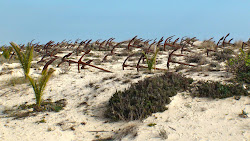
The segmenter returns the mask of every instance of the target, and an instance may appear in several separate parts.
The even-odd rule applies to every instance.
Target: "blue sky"
[[[33,39],[37,42],[45,43],[50,40],[61,41],[64,39],[71,40],[79,39],[107,39],[111,37],[116,37],[115,41],[120,41],[129,39],[136,35],[146,39],[152,39],[174,35],[178,37],[188,36],[192,37],[196,36],[199,40],[207,39],[214,36],[217,39],[230,32],[231,34],[229,37],[239,40],[247,40],[250,36],[250,0],[122,0],[35,0],[0,0],[0,45],[7,44],[11,41],[19,43],[27,43]]]

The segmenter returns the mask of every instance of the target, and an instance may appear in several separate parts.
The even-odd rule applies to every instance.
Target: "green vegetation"
[[[156,62],[156,58],[159,51],[159,49],[157,49],[154,53],[151,59],[150,60],[148,56],[144,51],[143,53],[146,58],[146,62],[148,66],[148,70],[151,72],[152,69],[155,68]]]
[[[227,66],[228,70],[232,72],[236,75],[236,80],[240,82],[244,82],[245,83],[250,84],[250,51],[246,52],[241,49],[240,48],[240,53],[237,57],[233,58],[228,61]]]
[[[47,111],[52,112],[50,111],[58,112],[63,109],[64,106],[65,108],[66,104],[66,100],[64,99],[63,99],[53,102],[50,100],[46,100],[42,101],[40,107],[41,105],[40,109],[38,109],[40,111]],[[20,105],[18,108],[20,110],[24,110],[33,108],[33,109],[38,110],[36,109],[35,108],[37,108],[37,104],[31,104],[29,105],[25,103],[25,104]]]
[[[154,123],[150,123],[146,126],[152,127],[158,124]]]
[[[24,76],[26,77],[29,73],[31,65],[31,62],[33,58],[33,54],[34,46],[31,46],[29,42],[27,46],[26,45],[26,49],[25,53],[22,52],[20,48],[16,43],[12,42],[10,43],[13,48],[14,49],[16,54],[17,54],[19,60],[24,72]]]
[[[250,94],[240,85],[238,84],[230,84],[224,85],[219,82],[207,81],[200,81],[197,83],[197,87],[196,92],[192,93],[192,96],[197,97],[217,98],[221,98],[219,99],[235,96],[245,95],[246,96]]]
[[[9,59],[10,57],[11,51],[12,53],[12,48],[10,47],[6,47],[2,46],[2,50],[1,48],[2,52],[2,54],[0,56],[2,56],[6,59]]]
[[[33,88],[35,94],[37,109],[35,109],[39,111],[41,105],[42,95],[43,97],[43,92],[49,79],[55,70],[50,68],[48,72],[47,69],[46,69],[42,71],[42,76],[37,80],[39,81],[36,81],[27,74],[26,75],[26,76],[29,80]]]
[[[176,74],[168,72],[163,75],[148,78],[135,84],[132,84],[130,88],[123,91],[119,91],[114,94],[109,101],[108,109],[106,111],[105,116],[115,121],[120,120],[137,120],[137,119],[141,120],[149,116],[153,113],[158,112],[162,112],[166,110],[166,104],[169,104],[171,100],[169,97],[176,95],[178,91],[183,91],[189,89],[190,84],[194,81],[192,79],[183,77],[181,74]]]
[[[26,49],[25,53],[21,52],[21,50],[19,46],[13,42],[10,42],[11,46],[14,48],[15,52],[16,53],[21,64],[25,75],[25,78],[29,80],[33,88],[35,95],[36,101],[36,105],[34,108],[34,110],[39,111],[41,111],[41,104],[43,93],[44,90],[49,79],[53,73],[54,71],[54,69],[49,69],[49,71],[47,71],[47,68],[43,70],[40,78],[36,81],[32,78],[29,76],[29,72],[31,67],[31,62],[33,58],[33,56],[34,46],[31,46],[30,42],[26,47]]]
[[[44,116],[41,120],[36,122],[38,124],[42,123],[46,123],[45,117]]]
[[[248,118],[248,113],[243,110],[242,109],[242,113],[238,115],[240,116],[238,117],[244,118]]]
[[[37,105],[35,104],[27,104],[27,102],[25,103],[21,105],[16,108],[6,109],[3,112],[3,113],[8,115],[5,117],[14,117],[14,119],[22,119],[27,117],[36,116],[38,111],[34,110]],[[53,102],[49,99],[47,99],[41,103],[41,106],[40,111],[45,112],[43,111],[54,112],[58,112],[63,109],[66,105],[67,104],[65,99],[61,99],[57,101]],[[31,109],[33,108],[33,111],[27,109]],[[40,121],[43,122],[43,120]]]

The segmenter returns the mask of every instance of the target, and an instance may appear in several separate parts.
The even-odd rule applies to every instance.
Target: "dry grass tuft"
[[[237,48],[241,48],[242,46],[243,41],[241,40],[236,41],[234,43],[234,47]]]
[[[215,49],[216,48],[216,44],[212,41],[205,41],[207,42],[203,42],[201,45],[201,48],[211,49]]]
[[[133,125],[130,125],[126,127],[115,132],[116,133],[113,138],[115,140],[120,140],[126,136],[130,135],[132,137],[130,138],[135,138],[137,135],[137,125],[135,124],[131,124]]]
[[[197,63],[199,65],[203,65],[207,63],[206,58],[200,54],[194,54],[196,55],[189,56],[184,59],[189,63]]]
[[[8,81],[7,79],[6,85],[9,86],[14,86],[23,84],[28,83],[28,80],[23,77],[14,77],[10,78]]]

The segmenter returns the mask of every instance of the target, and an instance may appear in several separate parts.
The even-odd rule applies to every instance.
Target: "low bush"
[[[20,105],[16,108],[7,108],[3,110],[3,113],[7,115],[4,117],[14,117],[13,120],[18,119],[23,119],[29,117],[38,115],[38,111],[34,110],[37,105],[35,104],[27,104],[27,102],[23,103],[25,104]],[[67,101],[65,99],[61,99],[54,102],[51,101],[51,99],[46,99],[48,100],[44,100],[41,104],[41,107],[39,112],[58,112],[64,109],[64,108],[67,104]],[[32,108],[33,110],[33,111],[31,110]]]
[[[218,52],[214,52],[212,55],[216,58],[213,58],[218,61],[223,62],[232,58],[233,50],[229,49],[224,49],[224,50]]]
[[[220,71],[221,65],[217,62],[211,62],[208,67],[208,71]]]
[[[197,97],[217,98],[221,98],[219,99],[235,96],[245,95],[249,95],[249,93],[241,86],[243,85],[237,84],[230,84],[224,85],[219,82],[207,81],[199,81],[196,86],[196,91],[192,93],[192,96]]]
[[[238,81],[248,83],[246,84],[250,85],[250,71],[246,72],[241,72],[236,74],[236,80]]]
[[[244,82],[245,83],[250,84],[250,51],[246,51],[246,52],[241,49],[240,51],[241,51],[239,55],[238,55],[234,58],[228,60],[227,67],[228,71],[233,72],[236,76],[236,80],[240,82]]]
[[[202,55],[198,54],[195,55],[191,56],[189,56],[185,57],[185,60],[189,63],[196,63],[200,65],[202,65],[206,64],[207,61],[206,60]]]
[[[63,99],[53,102],[50,100],[48,99],[41,102],[41,104],[40,111],[44,111],[53,112],[51,111],[55,112],[58,112],[63,109],[66,105],[67,104],[65,99]],[[26,105],[28,104],[23,104],[19,106],[18,109],[22,110],[31,109],[31,108],[35,109],[37,105],[36,104]]]
[[[178,91],[183,91],[188,89],[190,85],[193,81],[193,79],[183,77],[181,74],[175,74],[169,72],[159,76],[148,78],[135,84],[132,84],[130,88],[129,88],[124,91],[118,91],[113,95],[109,101],[108,107],[105,113],[105,116],[115,121],[120,120],[137,120],[137,119],[141,120],[145,118],[153,113],[158,112],[162,112],[166,110],[166,104],[169,104],[171,100],[169,97],[176,95]]]

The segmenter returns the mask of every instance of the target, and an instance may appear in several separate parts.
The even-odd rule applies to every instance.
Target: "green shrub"
[[[216,98],[225,98],[234,96],[245,95],[249,95],[249,93],[241,86],[243,85],[237,84],[230,84],[224,85],[219,82],[207,81],[208,82],[203,81],[199,81],[197,84],[197,88],[195,92],[191,94],[193,95],[191,96],[198,97]]]
[[[231,72],[233,72],[236,76],[236,80],[239,81],[244,82],[250,84],[250,53],[249,53],[250,51],[246,52],[241,49],[240,52],[240,54],[234,58],[228,60],[227,67],[227,69]]]
[[[241,72],[236,74],[236,79],[239,83],[240,80],[240,82],[244,82],[250,85],[250,71],[246,72]]]
[[[187,90],[193,81],[192,79],[183,77],[181,74],[167,73],[159,76],[148,78],[135,84],[132,84],[131,87],[122,92],[123,91],[119,91],[114,94],[109,101],[108,107],[105,113],[105,116],[114,120],[135,120],[139,119],[140,120],[156,112],[162,112],[166,110],[166,104],[170,103],[170,97],[176,95],[178,90],[179,91]]]

